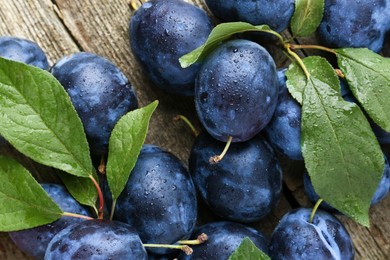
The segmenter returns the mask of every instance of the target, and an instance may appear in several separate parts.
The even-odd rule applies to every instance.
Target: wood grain
[[[183,162],[187,162],[191,147],[194,140],[189,131],[183,123],[173,121],[173,117],[178,114],[182,114],[188,117],[199,130],[200,124],[195,113],[193,99],[187,97],[171,96],[153,87],[151,83],[143,73],[130,50],[128,34],[128,24],[133,12],[130,8],[127,0],[86,0],[82,1],[66,0],[0,0],[0,35],[12,35],[30,39],[36,42],[43,48],[52,64],[64,56],[80,51],[92,52],[106,57],[120,68],[132,83],[136,90],[140,105],[143,106],[157,99],[161,102],[152,120],[146,142],[156,144],[172,152],[180,158]],[[372,225],[370,229],[365,228],[344,217],[340,218],[346,225],[355,243],[357,255],[357,259],[387,259],[390,255],[390,228],[389,223],[390,195],[383,202],[371,209],[371,219]],[[270,235],[273,229],[283,214],[298,203],[304,206],[311,206],[303,192],[302,185],[302,173],[305,166],[301,163],[288,163],[284,164],[286,188],[285,193],[288,197],[283,196],[279,204],[265,220],[251,225]],[[0,259],[8,260],[15,259],[31,259],[16,248],[6,234],[0,234]],[[23,162],[26,167],[42,180],[51,179],[50,175],[43,175],[52,172],[50,168],[37,165],[17,153],[8,147],[1,152],[15,155]],[[271,52],[275,58],[278,67],[286,66],[290,61],[278,50],[271,48]],[[203,205],[200,215],[199,223],[216,218],[208,212]],[[200,0],[188,1],[205,8],[204,2]]]

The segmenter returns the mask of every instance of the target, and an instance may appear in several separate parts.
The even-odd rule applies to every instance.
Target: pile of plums
[[[187,68],[181,68],[178,58],[203,44],[214,26],[206,11],[181,0],[151,0],[144,3],[132,16],[129,26],[129,34],[131,49],[143,70],[156,87],[175,95],[193,96],[197,114],[204,128],[193,144],[188,168],[172,154],[154,145],[144,145],[126,186],[116,204],[113,220],[82,220],[77,218],[65,217],[45,226],[10,233],[11,238],[26,253],[40,259],[145,259],[175,258],[184,259],[227,259],[238,246],[244,237],[248,237],[263,251],[275,259],[354,259],[354,250],[351,238],[341,223],[332,214],[319,210],[309,222],[311,209],[298,208],[286,214],[280,221],[270,239],[260,232],[245,225],[261,220],[276,207],[282,192],[282,172],[278,156],[293,160],[303,160],[300,143],[301,106],[291,97],[286,86],[285,68],[277,69],[274,61],[267,49],[253,41],[245,39],[233,39],[220,44],[205,60]],[[99,158],[107,154],[109,136],[117,121],[126,113],[137,108],[138,103],[133,87],[123,73],[107,59],[91,53],[81,52],[62,58],[50,68],[45,55],[38,45],[28,40],[12,37],[0,37],[0,56],[33,65],[50,71],[66,90],[84,126],[92,157]],[[324,18],[317,32],[322,44],[331,47],[367,47],[378,53],[382,50],[386,33],[390,30],[390,0],[358,1],[325,0]],[[270,1],[205,0],[209,9],[220,21],[243,21],[255,24],[267,24],[279,33],[287,28],[294,11],[294,0]],[[63,210],[93,217],[89,210],[78,204],[62,185],[52,184],[41,185]],[[145,250],[143,244],[174,244],[183,239],[195,238],[202,233],[208,234],[208,241],[196,247],[192,255],[177,254],[170,249],[154,248]],[[198,196],[220,220],[197,227]],[[388,193],[390,184],[390,168],[387,159],[385,171],[372,204],[376,203]],[[309,198],[315,202],[318,198],[307,175],[304,182]],[[231,144],[225,156],[218,162],[209,160],[223,151],[227,142]],[[381,142],[390,143],[387,133],[380,129],[376,133]],[[108,204],[111,204],[109,191],[102,180],[102,185]],[[343,84],[345,97],[350,94],[348,87]]]

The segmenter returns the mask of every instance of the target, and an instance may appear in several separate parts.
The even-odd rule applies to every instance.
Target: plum
[[[277,1],[267,0],[206,0],[206,4],[214,15],[223,21],[229,22],[234,21],[241,21],[250,23],[255,25],[266,24],[270,26],[274,31],[280,32],[287,28],[294,12],[295,2],[294,0],[281,0]]]
[[[167,92],[174,94],[189,96],[194,96],[194,81],[200,67],[200,63],[197,63],[185,69],[180,67],[179,58],[183,55],[189,53],[204,43],[211,31],[212,27],[211,21],[205,12],[192,4],[179,0],[151,0],[143,4],[135,13],[131,19],[129,27],[129,34],[132,51],[147,75],[154,84],[154,85]]]
[[[221,45],[210,54],[206,59],[200,70],[196,81],[195,90],[195,100],[196,110],[201,122],[207,131],[216,139],[222,141],[227,141],[231,136],[234,143],[246,141],[252,138],[262,130],[270,121],[275,109],[277,102],[279,87],[277,73],[275,64],[270,54],[261,46],[256,43],[246,40],[231,40]]]
[[[94,220],[84,221],[84,222],[71,225],[56,235],[49,244],[45,254],[45,260],[58,259],[86,260],[91,259],[97,260],[116,259],[148,259],[146,251],[137,233],[130,225],[116,221]]]
[[[196,222],[197,216],[197,203],[195,187],[187,170],[177,157],[172,154],[152,145],[145,145],[142,149],[137,161],[124,190],[117,201],[114,219],[125,222],[135,227],[141,238],[144,243],[161,244],[170,244],[189,237],[192,232]],[[157,254],[165,254],[172,251],[158,248],[148,250]]]
[[[354,259],[355,254],[352,239],[343,225],[338,219],[325,211],[319,210],[315,213],[312,223],[309,222],[311,209],[301,208],[297,208],[285,214],[279,222],[272,234],[269,250],[269,255],[273,260],[284,259],[300,259],[304,260],[321,259],[344,259],[342,260]]]
[[[334,0],[326,0],[325,5],[323,19],[318,29],[318,33],[321,43],[327,46],[339,48],[343,47],[368,48],[375,52],[380,52],[383,46],[386,32],[390,30],[390,0],[364,0],[356,1]]]
[[[128,80],[118,67],[105,58],[92,53],[80,52],[63,58],[54,65],[51,69],[52,73],[63,86],[68,93],[75,108],[82,121],[87,137],[92,155],[99,156],[107,154],[109,138],[112,130],[119,119],[128,112],[137,108],[138,104],[134,89]]]
[[[179,256],[179,260],[188,260],[192,259],[203,260],[216,259],[223,260],[227,260],[230,256],[238,247],[244,238],[247,237],[261,250],[266,253],[268,252],[268,248],[269,240],[263,233],[245,225],[233,222],[223,221],[215,222],[208,223],[198,228],[193,234],[192,238],[195,239],[202,233],[206,234],[208,237],[207,241],[193,248],[194,252],[190,255],[186,255],[182,252]]]
[[[286,78],[285,73],[286,69],[278,70],[279,85],[280,93],[279,91],[278,102],[275,111],[271,120],[264,130],[268,139],[272,145],[278,151],[288,158],[294,160],[303,160],[301,145],[301,106],[290,94],[286,85]]]
[[[0,56],[4,58],[16,61],[21,62],[41,68],[41,69],[48,70],[49,66],[47,58],[44,52],[36,43],[26,39],[16,37],[6,36],[0,36]]]
[[[252,222],[260,219],[267,215],[278,202],[282,188],[282,173],[279,162],[272,148],[261,136],[257,136],[250,140],[245,142],[235,143],[231,145],[228,152],[223,159],[217,164],[212,164],[208,161],[210,157],[223,150],[225,144],[214,139],[205,132],[204,132],[197,137],[192,149],[189,161],[189,167],[192,178],[202,198],[213,212],[224,219],[241,222]]]

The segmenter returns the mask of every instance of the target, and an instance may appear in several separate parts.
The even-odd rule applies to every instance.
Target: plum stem
[[[323,199],[320,198],[316,203],[313,208],[310,216],[309,223],[312,223],[314,218],[314,216],[323,200]]]
[[[294,58],[301,68],[309,81],[310,78],[310,74],[305,65],[303,61],[298,55],[298,54],[292,51],[291,44],[286,44],[285,47],[286,51],[287,49],[288,54]]]
[[[105,157],[103,154],[101,157],[100,163],[98,167],[98,172],[103,175],[106,173],[106,162]]]
[[[100,187],[98,183],[92,175],[89,175],[89,179],[91,179],[97,191],[99,199],[98,217],[98,219],[103,219],[104,201],[102,192]]]
[[[232,142],[233,137],[229,135],[228,140],[226,144],[224,149],[220,155],[216,155],[211,157],[209,160],[209,162],[213,164],[218,163],[221,161],[226,154]]]
[[[87,216],[79,214],[67,212],[63,212],[62,216],[63,215],[64,216],[77,218],[89,220],[93,220],[94,218]]]
[[[345,78],[345,76],[343,72],[339,69],[335,69],[336,74],[341,78]]]
[[[144,0],[130,0],[129,3],[130,7],[135,11],[141,6],[142,6],[143,3],[147,1]]]
[[[336,53],[333,49],[318,45],[302,45],[290,44],[290,47],[292,50],[297,49],[315,49],[324,51],[329,52],[333,54],[337,54]]]
[[[162,248],[177,249],[181,250],[187,254],[187,255],[191,255],[193,252],[192,248],[187,245],[177,245],[159,244],[143,244],[144,247],[155,248]]]
[[[208,236],[204,233],[200,234],[197,238],[198,239],[190,240],[182,240],[178,241],[178,244],[187,245],[198,245],[204,243],[206,240],[207,242]]]
[[[188,118],[182,115],[178,115],[174,117],[173,120],[177,121],[181,120],[185,122],[185,123],[191,130],[193,135],[196,137],[199,135],[199,132],[194,126],[188,119]]]

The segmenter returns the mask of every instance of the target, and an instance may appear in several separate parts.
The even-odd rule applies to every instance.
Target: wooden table
[[[143,106],[158,98],[160,104],[152,119],[149,132],[147,136],[147,143],[156,144],[170,151],[179,157],[182,161],[187,162],[192,143],[194,139],[184,124],[180,122],[174,122],[173,117],[178,114],[184,115],[194,122],[196,127],[201,128],[195,113],[193,98],[170,96],[152,87],[150,82],[142,72],[130,50],[128,38],[128,23],[133,11],[130,7],[127,0],[85,0],[81,1],[69,0],[0,0],[0,35],[9,35],[27,38],[38,43],[46,53],[51,65],[63,56],[82,51],[92,52],[108,58],[120,68],[133,84],[136,89],[140,105]],[[362,227],[346,217],[340,217],[352,236],[356,249],[356,259],[390,259],[390,227],[389,223],[390,209],[390,195],[380,203],[373,207],[370,212],[371,228]],[[258,223],[252,225],[270,235],[281,216],[290,209],[299,206],[311,206],[304,194],[302,187],[302,163],[285,163],[285,179],[284,194],[278,206],[273,211],[270,216]],[[6,260],[15,259],[31,259],[16,248],[6,234],[0,234],[0,259]],[[16,154],[30,171],[41,180],[53,179],[51,169],[36,164],[15,153],[10,147],[1,152]],[[289,61],[278,53],[275,57],[278,67],[287,65]],[[200,219],[213,219],[212,215],[203,210],[200,214]],[[189,1],[205,8],[202,0]]]

